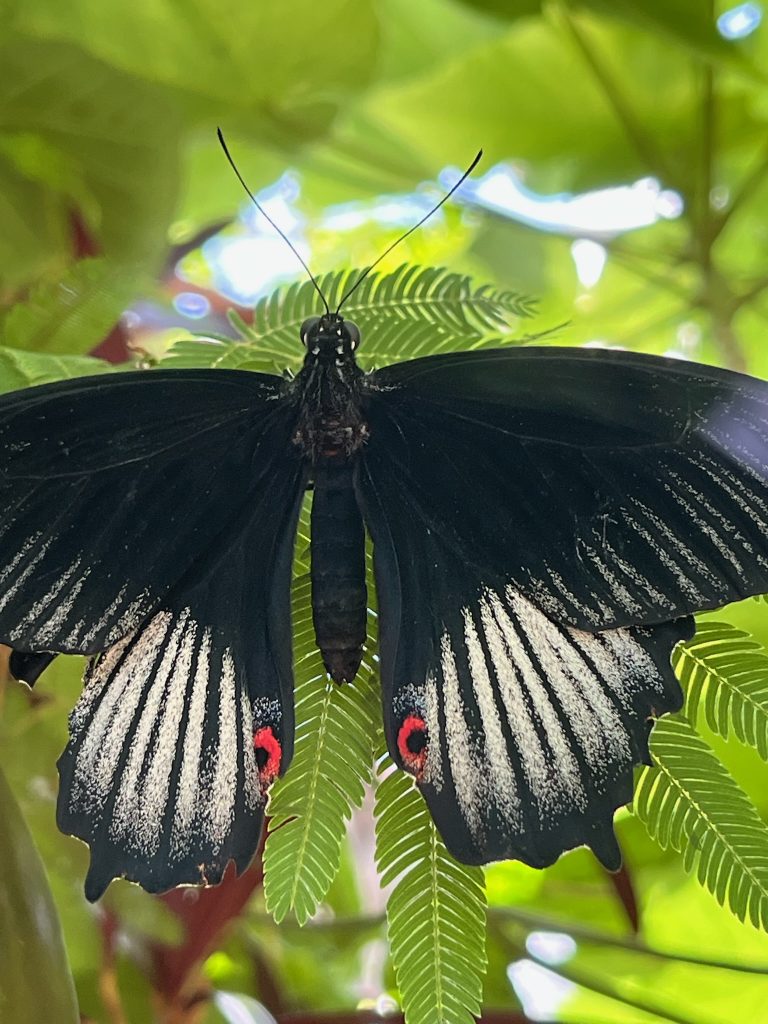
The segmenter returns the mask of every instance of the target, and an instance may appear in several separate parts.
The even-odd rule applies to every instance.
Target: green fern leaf
[[[12,306],[0,324],[0,339],[3,346],[49,353],[85,353],[95,348],[114,326],[141,286],[145,274],[135,266],[116,263],[100,258],[82,260],[72,266],[61,279],[36,286],[25,300]]]
[[[698,623],[695,638],[678,647],[673,659],[676,670],[686,693],[686,716],[694,722],[702,712],[709,729],[727,739],[732,730],[740,741],[755,748],[763,759],[768,761],[768,655],[759,643],[748,634],[726,623],[703,621]]]
[[[327,893],[339,868],[342,841],[352,809],[362,803],[366,784],[370,783],[379,704],[371,661],[364,662],[353,684],[338,685],[328,680],[315,646],[307,558],[310,501],[303,508],[299,530],[292,601],[294,642],[296,735],[294,759],[287,774],[272,787],[268,804],[269,830],[264,856],[266,907],[278,923],[292,912],[301,925],[309,919]],[[376,650],[375,630],[371,621],[366,650]]]
[[[485,941],[485,899],[484,878],[481,869],[459,864],[447,851],[410,776],[394,769],[390,760],[385,757],[377,790],[376,809],[377,861],[383,887],[395,883],[387,905],[388,933],[397,982],[407,1024],[471,1024],[481,1008],[482,982],[486,966]]]
[[[747,796],[734,780],[705,741],[694,732],[689,722],[681,715],[663,717],[654,727],[650,743],[656,766],[643,769],[639,776],[632,809],[644,823],[650,835],[665,849],[670,847],[682,853],[686,871],[696,866],[698,880],[722,905],[726,905],[740,919],[768,931],[768,829]]]
[[[512,332],[518,320],[533,315],[533,303],[517,293],[494,290],[488,286],[473,288],[469,278],[441,268],[427,268],[404,265],[389,274],[370,273],[344,307],[344,315],[360,324],[363,335],[362,357],[368,365],[441,352],[505,344],[514,340]],[[302,321],[318,312],[318,296],[310,280],[275,291],[255,306],[252,325],[248,325],[236,314],[230,314],[230,321],[243,340],[208,338],[178,341],[163,360],[163,364],[181,367],[199,366],[259,370],[265,372],[296,371],[304,358],[298,335]],[[317,280],[332,310],[360,275],[360,269],[323,275]]]
[[[115,367],[99,359],[85,356],[65,356],[0,347],[0,393],[9,392],[20,388],[87,375],[92,375],[114,371]]]

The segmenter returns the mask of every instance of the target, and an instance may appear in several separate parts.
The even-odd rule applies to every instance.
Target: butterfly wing
[[[303,483],[287,473],[274,479],[272,487],[254,491],[247,515],[234,526],[229,544],[216,547],[187,573],[144,624],[94,660],[87,674],[83,694],[70,719],[70,741],[60,761],[59,826],[89,843],[93,854],[85,891],[91,900],[99,897],[112,877],[124,875],[151,891],[161,891],[183,883],[218,883],[230,858],[241,871],[254,855],[260,834],[267,788],[290,762],[293,739],[290,603],[290,579],[293,543]]]
[[[457,558],[469,550],[487,580],[499,587],[509,583],[558,621],[589,631],[632,625],[651,625],[768,590],[768,384],[743,375],[671,359],[595,349],[524,348],[509,350],[451,354],[399,364],[374,373],[370,406],[371,462],[385,445],[407,483],[411,503],[438,530]]]
[[[649,719],[681,706],[681,694],[668,660],[675,643],[693,634],[689,612],[768,588],[764,574],[768,501],[764,456],[768,387],[739,375],[621,353],[543,349],[461,354],[414,361],[374,373],[366,412],[370,437],[357,471],[358,497],[373,540],[380,614],[382,686],[388,744],[395,761],[415,775],[449,850],[469,864],[514,856],[536,867],[552,863],[562,851],[586,842],[609,868],[620,862],[611,824],[614,809],[632,798],[632,765],[648,759]]]
[[[89,653],[103,650],[140,625],[171,587],[219,536],[223,536],[247,499],[248,483],[268,479],[274,464],[291,447],[285,410],[279,401],[279,377],[238,372],[196,370],[117,374],[40,386],[0,397],[0,641],[20,650]],[[34,673],[39,664],[23,663]]]
[[[293,728],[289,587],[294,533],[305,482],[305,470],[291,449],[292,413],[279,402],[276,381],[255,375],[199,372],[118,376],[103,389],[95,379],[21,393],[0,405],[0,431],[4,439],[2,484],[7,502],[1,540],[8,569],[3,582],[2,638],[34,648],[100,650],[86,673],[84,691],[70,718],[70,742],[60,759],[59,827],[89,843],[92,855],[85,893],[97,899],[113,877],[123,875],[156,892],[184,883],[219,882],[230,859],[241,870],[253,856],[259,838],[267,787],[291,760]],[[37,671],[43,655],[17,655],[19,667]]]

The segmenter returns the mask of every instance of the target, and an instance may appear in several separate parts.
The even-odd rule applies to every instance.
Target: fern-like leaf
[[[471,1024],[481,1008],[482,982],[486,966],[485,941],[485,891],[482,870],[460,864],[447,852],[423,800],[408,775],[393,769],[386,757],[376,799],[377,862],[382,886],[396,883],[387,903],[388,931],[392,958],[407,1024]]]
[[[88,375],[92,375],[114,371],[115,367],[99,359],[86,356],[61,356],[48,353],[30,352],[0,346],[0,394],[25,387]]]
[[[362,358],[368,365],[441,352],[505,344],[514,340],[512,332],[518,320],[533,315],[533,303],[517,293],[499,291],[487,286],[473,287],[469,278],[441,268],[427,268],[404,265],[389,274],[370,273],[344,307],[344,316],[357,322],[363,334]],[[286,368],[296,371],[304,355],[299,339],[300,324],[308,317],[318,313],[318,296],[310,281],[304,281],[276,291],[256,304],[251,326],[234,313],[229,319],[243,340],[206,338],[179,341],[163,360],[164,365],[239,368],[276,372]],[[317,280],[332,309],[361,273],[359,269],[323,275]]]
[[[755,748],[763,759],[768,761],[768,655],[760,644],[748,634],[726,623],[703,621],[698,623],[695,637],[677,649],[673,661],[686,693],[686,714],[690,721],[695,721],[701,712],[712,731],[727,739],[732,730],[740,741]]]
[[[135,266],[116,263],[100,258],[82,260],[72,266],[60,280],[37,285],[25,300],[12,306],[0,323],[0,344],[9,347],[47,353],[85,353],[95,348],[107,335],[140,288],[145,274]]]
[[[295,564],[293,599],[296,734],[294,759],[287,774],[271,790],[268,808],[270,829],[264,855],[266,907],[278,923],[292,912],[301,925],[309,919],[327,893],[339,868],[342,841],[352,809],[362,803],[366,784],[370,782],[379,705],[370,661],[364,662],[353,684],[338,685],[328,680],[315,646],[307,561],[309,501],[302,512]],[[371,628],[366,649],[375,650],[375,633]]]
[[[748,920],[755,926],[768,930],[768,829],[749,799],[704,740],[695,733],[690,724],[682,715],[666,716],[655,725],[651,738],[651,749],[657,766],[644,768],[639,776],[633,806],[634,813],[643,821],[650,835],[665,849],[670,847],[682,853],[686,870],[691,871],[695,864],[699,882],[742,921]]]

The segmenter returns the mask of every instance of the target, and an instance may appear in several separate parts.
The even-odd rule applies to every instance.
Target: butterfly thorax
[[[293,441],[313,464],[325,459],[348,458],[364,444],[369,432],[361,408],[364,373],[357,365],[354,352],[359,340],[359,332],[354,324],[344,321],[335,313],[306,321],[301,334],[307,351],[302,369],[289,386],[299,411]]]

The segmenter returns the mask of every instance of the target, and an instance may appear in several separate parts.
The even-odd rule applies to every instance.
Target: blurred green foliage
[[[90,358],[127,304],[147,297],[170,306],[170,269],[178,246],[234,216],[242,197],[215,140],[215,125],[225,128],[246,179],[257,189],[291,167],[298,173],[315,273],[365,264],[393,240],[397,229],[371,222],[334,235],[320,223],[328,204],[353,201],[373,210],[380,194],[410,193],[446,165],[464,165],[482,144],[486,169],[501,161],[515,165],[527,187],[545,195],[578,193],[652,177],[680,197],[680,215],[631,232],[539,230],[498,214],[447,210],[397,250],[385,270],[404,261],[441,264],[507,291],[538,296],[540,315],[533,329],[563,323],[559,343],[594,341],[692,357],[768,376],[768,134],[768,24],[740,41],[725,41],[714,25],[729,4],[698,0],[418,0],[292,0],[286,4],[91,0],[0,0],[0,391],[107,368]],[[212,903],[192,892],[163,902],[121,882],[94,911],[81,896],[87,852],[55,829],[56,758],[66,742],[66,715],[77,697],[82,664],[59,658],[34,691],[0,681],[0,762],[42,859],[84,1020],[107,1024],[206,1024],[259,1019],[256,998],[279,1020],[321,1020],[324,1012],[352,1013],[402,996],[387,952],[383,894],[378,890],[369,803],[355,813],[341,849],[341,870],[305,928],[267,915],[259,867]],[[768,938],[724,909],[684,869],[681,856],[654,843],[638,818],[622,811],[617,825],[627,870],[612,880],[585,850],[574,852],[543,873],[512,863],[487,868],[488,928],[484,1008],[511,1022],[525,1020],[507,973],[509,963],[543,963],[530,933],[551,930],[573,936],[576,953],[548,968],[573,987],[561,994],[534,972],[541,1013],[562,1021],[712,1024],[765,1020]],[[741,650],[740,628],[756,639],[741,663],[756,719],[739,730],[718,680],[685,679],[696,689],[695,731],[767,819],[763,685],[749,668],[768,643],[766,603],[751,601],[718,613],[719,635]],[[13,895],[13,931],[33,968],[13,977],[30,998],[55,991],[66,1006],[67,978],[48,913],[44,882],[10,799],[3,791],[2,850],[0,891]],[[606,270],[591,288],[580,284],[570,250],[576,236],[599,242],[607,252]],[[0,999],[0,1020],[37,1024],[42,1010],[18,1002],[9,1016]],[[190,358],[179,346],[170,360]]]

